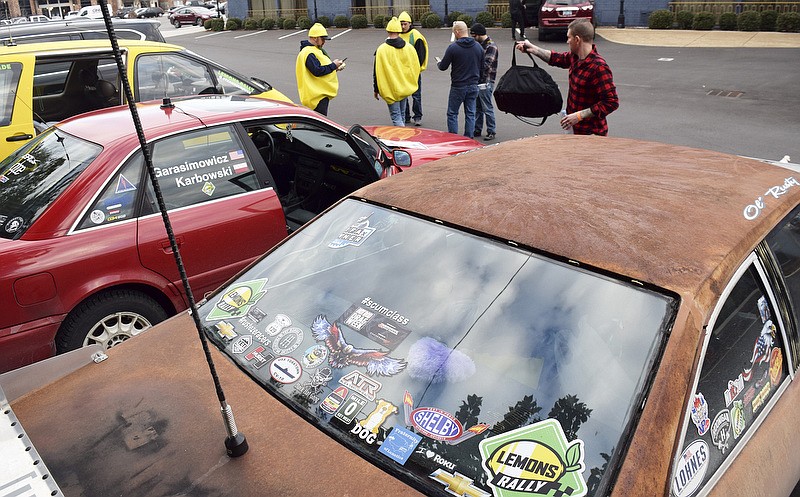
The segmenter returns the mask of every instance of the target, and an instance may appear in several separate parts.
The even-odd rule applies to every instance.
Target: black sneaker
[[[480,137],[482,134],[481,130],[475,130],[473,136],[474,137]]]
[[[487,133],[486,138],[485,136],[484,141],[490,141],[495,139],[495,133]]]

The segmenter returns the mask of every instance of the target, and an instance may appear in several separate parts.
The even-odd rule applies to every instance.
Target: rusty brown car
[[[178,315],[52,382],[46,377],[84,349],[0,377],[8,402],[3,411],[20,453],[31,460],[17,474],[0,478],[0,488],[10,491],[35,483],[68,496],[160,495],[369,496],[409,495],[522,497],[790,495],[800,477],[800,458],[791,455],[800,444],[800,388],[797,383],[800,295],[800,183],[796,165],[769,163],[720,153],[625,139],[558,135],[508,142],[454,156],[364,187],[340,201],[202,301],[196,315]],[[208,341],[227,401],[250,448],[243,456],[229,457],[222,442],[226,435],[194,320]]]

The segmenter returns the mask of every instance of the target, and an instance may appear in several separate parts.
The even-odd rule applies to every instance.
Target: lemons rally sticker
[[[259,299],[263,297],[266,293],[264,289],[268,280],[269,279],[265,278],[246,282],[239,282],[224,292],[206,319],[208,321],[220,320],[247,314],[251,307],[255,305]]]
[[[479,445],[482,457],[483,468],[489,477],[488,484],[492,486],[495,497],[509,497],[524,494],[553,497],[558,496],[580,497],[586,495],[587,487],[582,473],[585,468],[583,461],[583,440],[577,439],[569,444],[559,423],[552,418],[484,440]]]

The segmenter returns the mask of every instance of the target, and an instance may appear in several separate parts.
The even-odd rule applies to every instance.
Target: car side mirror
[[[412,161],[411,155],[407,151],[403,150],[393,150],[393,163],[397,166],[403,167],[407,167],[411,165]]]

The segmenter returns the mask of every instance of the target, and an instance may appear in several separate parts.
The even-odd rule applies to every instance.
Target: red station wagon
[[[0,276],[0,373],[62,352],[95,342],[109,348],[188,306],[145,166],[128,108],[119,107],[64,120],[0,162],[0,256],[3,261]],[[200,299],[301,225],[351,191],[412,164],[416,165],[481,146],[464,136],[417,128],[369,128],[388,139],[381,143],[358,124],[349,130],[304,107],[256,98],[211,96],[177,101],[172,107],[151,103],[138,105],[155,169],[194,292]]]

